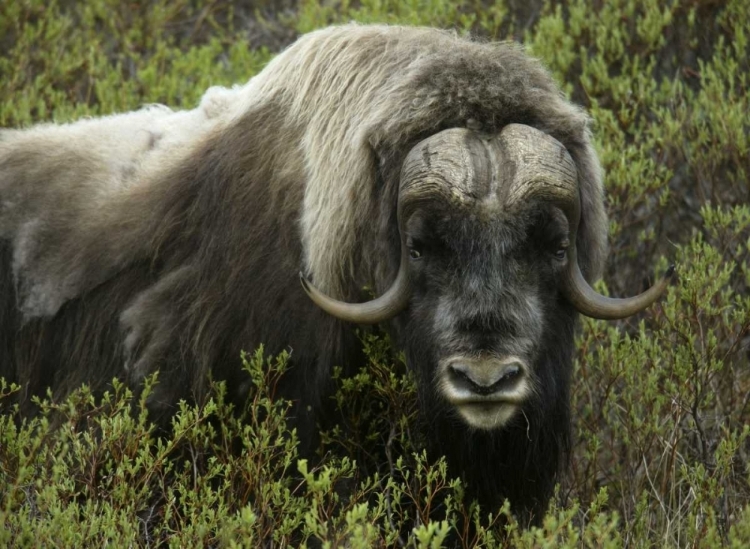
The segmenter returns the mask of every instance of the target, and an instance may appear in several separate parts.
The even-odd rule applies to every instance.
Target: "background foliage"
[[[351,379],[339,380],[340,427],[325,434],[320,467],[297,461],[294,435],[285,428],[286,403],[273,400],[273,387],[286,358],[264,359],[262,350],[245,358],[245,364],[257,385],[242,418],[232,414],[219,383],[208,401],[180,408],[170,433],[157,433],[126,388],[119,386],[102,401],[95,401],[85,388],[63,404],[47,405],[41,417],[22,422],[10,412],[0,415],[0,546],[281,546],[322,541],[324,546],[418,546],[619,547],[750,546],[750,240],[749,67],[750,13],[744,0],[570,0],[566,2],[502,0],[184,0],[118,1],[27,0],[0,3],[0,128],[134,109],[151,101],[191,109],[207,86],[245,81],[301,32],[350,20],[438,26],[494,40],[519,40],[546,63],[570,98],[588,108],[595,122],[596,144],[605,169],[612,253],[602,287],[617,295],[634,294],[671,261],[678,263],[679,279],[662,303],[626,322],[581,321],[573,396],[575,444],[569,467],[541,528],[524,529],[514,522],[511,509],[483,510],[462,503],[460,482],[446,477],[444,464],[428,462],[419,452],[419,434],[413,432],[413,384],[383,338],[366,337],[372,367]],[[1,407],[13,389],[1,385]]]

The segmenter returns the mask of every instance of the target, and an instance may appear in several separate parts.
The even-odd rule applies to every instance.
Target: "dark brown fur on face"
[[[179,398],[201,398],[209,375],[227,381],[238,403],[248,388],[239,364],[239,352],[263,344],[269,354],[291,349],[292,367],[281,393],[296,402],[296,423],[305,445],[314,446],[316,414],[329,390],[332,365],[357,366],[360,354],[353,328],[324,314],[307,298],[297,280],[300,268],[330,295],[357,302],[364,284],[385,290],[398,269],[399,245],[395,218],[399,171],[405,155],[420,139],[446,128],[470,125],[490,134],[513,122],[536,126],[564,144],[577,164],[584,216],[578,234],[579,260],[589,280],[598,277],[604,260],[606,228],[598,163],[591,147],[586,115],[563,99],[549,75],[516,46],[476,43],[436,30],[354,25],[320,30],[302,38],[241,89],[210,89],[197,109],[181,113],[157,108],[69,125],[2,131],[0,142],[0,375],[22,384],[21,406],[31,412],[30,398],[50,387],[58,398],[84,382],[101,391],[116,376],[137,387],[144,376],[159,370],[160,382],[149,404],[156,416],[169,417]],[[451,442],[450,447],[473,446],[486,452],[481,469],[487,476],[520,462],[539,466],[538,476],[506,490],[521,507],[538,514],[550,495],[560,453],[565,446],[573,313],[566,309],[558,313],[565,328],[544,345],[549,359],[563,367],[551,412],[539,413],[536,433],[548,439],[525,445],[526,430]],[[408,310],[393,325],[404,347],[412,342]],[[456,474],[471,468],[476,452],[451,456]],[[460,432],[446,433],[446,422],[432,438],[436,453]],[[407,351],[411,369],[430,369],[416,359],[429,334]],[[494,505],[503,483],[492,483],[496,495],[477,494]],[[506,448],[518,448],[512,461]],[[513,474],[497,475],[512,483]]]

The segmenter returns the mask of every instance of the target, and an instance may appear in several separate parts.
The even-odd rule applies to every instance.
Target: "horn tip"
[[[671,279],[673,278],[676,271],[675,264],[671,264],[668,268],[664,276],[665,279]]]

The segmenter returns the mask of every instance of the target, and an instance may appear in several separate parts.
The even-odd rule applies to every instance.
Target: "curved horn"
[[[427,138],[413,147],[404,161],[401,172],[397,209],[398,224],[401,243],[401,255],[399,271],[392,285],[383,295],[369,302],[352,304],[334,299],[315,288],[300,272],[300,280],[305,291],[316,305],[333,316],[346,321],[362,324],[373,324],[391,319],[407,306],[411,291],[409,280],[409,251],[406,244],[404,226],[419,204],[441,195],[452,200],[461,200],[465,192],[461,186],[462,182],[473,181],[487,176],[489,172],[482,162],[476,159],[481,157],[476,144],[467,144],[467,137],[471,132],[465,129],[449,129]]]
[[[564,283],[564,291],[568,299],[578,311],[589,317],[607,320],[616,320],[638,313],[653,304],[665,291],[674,275],[675,269],[674,265],[670,265],[664,276],[647,290],[634,297],[622,299],[606,297],[594,291],[584,278],[576,261],[571,261]]]
[[[402,241],[401,261],[398,274],[393,284],[382,296],[368,302],[353,304],[333,299],[320,291],[307,280],[300,271],[300,280],[305,291],[315,304],[328,313],[335,317],[345,321],[361,324],[372,324],[384,321],[394,317],[406,307],[411,292],[408,280],[408,251]]]
[[[566,297],[581,314],[595,318],[611,320],[625,318],[643,310],[649,306],[664,293],[674,273],[674,266],[670,266],[664,277],[649,289],[635,297],[620,299],[606,297],[593,290],[581,273],[576,247],[577,230],[580,220],[580,201],[575,164],[564,146],[552,137],[528,126],[511,124],[501,131],[500,139],[516,169],[516,174],[507,192],[505,202],[509,206],[535,197],[553,203],[562,209],[569,223],[569,237],[568,264],[561,286]]]

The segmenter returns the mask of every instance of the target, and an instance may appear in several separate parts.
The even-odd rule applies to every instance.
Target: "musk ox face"
[[[410,279],[412,290],[408,313],[409,321],[400,329],[408,336],[399,338],[419,350],[410,362],[423,380],[423,389],[432,390],[444,409],[454,412],[471,427],[486,430],[501,428],[525,406],[539,397],[544,380],[555,372],[539,372],[549,364],[538,360],[543,342],[550,339],[545,332],[555,329],[554,322],[561,316],[551,309],[567,307],[560,296],[557,282],[564,268],[568,234],[564,215],[556,207],[538,208],[505,216],[498,213],[495,199],[487,195],[458,210],[449,203],[431,203],[414,214],[404,226],[410,258]]]
[[[573,308],[586,315],[601,318],[623,318],[648,306],[666,289],[667,278],[633,299],[611,299],[598,294],[586,283],[579,266],[576,245],[581,209],[577,167],[562,143],[533,127],[510,123],[498,134],[486,134],[462,128],[447,129],[422,141],[408,153],[401,169],[397,207],[401,257],[399,271],[389,290],[375,300],[362,304],[341,303],[323,294],[303,278],[303,285],[314,302],[335,316],[357,323],[376,322],[407,315],[409,322],[396,322],[406,349],[419,349],[409,360],[422,377],[422,390],[429,379],[441,400],[451,406],[468,425],[485,431],[502,427],[533,398],[558,398],[554,372],[554,359],[539,360],[555,329],[571,334],[559,347],[569,347],[572,336]]]

